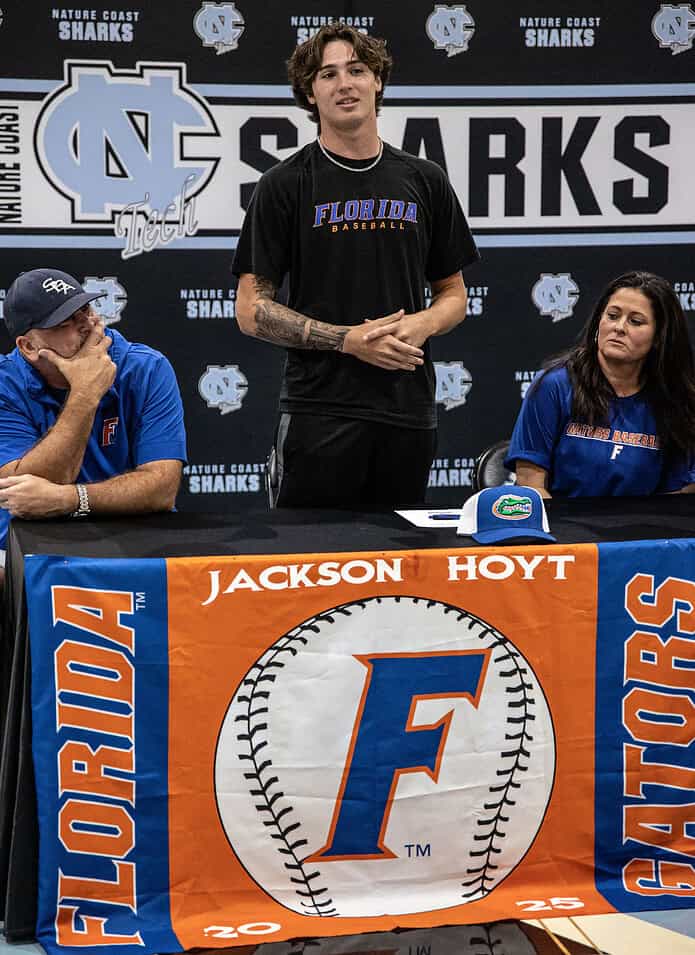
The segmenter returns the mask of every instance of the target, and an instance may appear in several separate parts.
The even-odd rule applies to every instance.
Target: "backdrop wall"
[[[440,441],[429,489],[431,502],[457,502],[470,493],[470,467],[477,452],[510,433],[523,393],[542,360],[572,342],[605,282],[628,268],[649,268],[673,281],[689,317],[695,313],[695,178],[692,171],[695,152],[695,4],[635,2],[481,1],[448,5],[412,0],[404,3],[303,1],[102,3],[78,9],[13,0],[0,13],[0,300],[18,272],[46,265],[60,267],[104,291],[100,311],[128,337],[165,351],[176,369],[185,403],[190,455],[178,506],[194,511],[263,504],[262,471],[273,433],[282,351],[242,336],[234,320],[235,283],[229,269],[245,210],[259,175],[315,136],[315,128],[293,104],[283,66],[294,45],[331,18],[343,18],[367,32],[386,37],[396,63],[380,120],[381,135],[390,143],[443,164],[464,206],[484,258],[467,272],[469,317],[456,331],[432,343],[437,367]],[[1,331],[4,351],[12,345]]]

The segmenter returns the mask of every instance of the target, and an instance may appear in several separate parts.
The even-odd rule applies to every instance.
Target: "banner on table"
[[[634,545],[578,545],[469,550],[137,560],[26,558],[32,653],[33,741],[40,825],[39,941],[51,952],[90,948],[155,952],[460,923],[475,924],[503,918],[695,905],[695,806],[692,799],[695,726],[695,582],[682,574],[693,545],[672,542]]]

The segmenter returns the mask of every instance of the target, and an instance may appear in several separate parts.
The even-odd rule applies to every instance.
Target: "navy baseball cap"
[[[33,328],[50,328],[59,324],[67,319],[76,311],[92,300],[103,296],[103,291],[88,293],[74,277],[58,269],[43,268],[21,273],[7,291],[4,303],[4,321],[10,336],[14,339]]]
[[[513,542],[518,538],[534,538],[556,543],[556,538],[549,533],[550,529],[542,497],[536,489],[517,485],[504,485],[485,489],[471,496],[464,504],[456,534],[468,535],[481,544],[491,544],[509,541]]]

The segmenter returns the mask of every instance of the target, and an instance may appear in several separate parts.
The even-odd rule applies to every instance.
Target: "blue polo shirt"
[[[106,332],[114,341],[108,353],[118,368],[114,383],[99,403],[77,481],[83,483],[97,483],[155,460],[186,460],[186,443],[181,399],[174,371],[165,356],[146,345],[128,342],[119,332],[108,328]],[[50,388],[40,374],[14,349],[10,354],[0,357],[0,466],[22,457],[39,441],[54,424],[64,405],[66,391]],[[0,548],[5,546],[9,513],[0,507]]]

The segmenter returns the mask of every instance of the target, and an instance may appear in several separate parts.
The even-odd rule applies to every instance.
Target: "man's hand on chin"
[[[100,323],[93,325],[83,344],[71,358],[65,358],[50,348],[41,348],[38,353],[39,357],[49,361],[64,378],[71,391],[91,403],[98,403],[103,395],[107,392],[115,380],[117,369],[108,352],[112,342],[112,338],[104,334],[104,326]]]
[[[74,484],[57,484],[43,478],[30,474],[22,474],[16,476],[0,478],[0,506],[5,508],[14,517],[29,519],[35,519],[59,516],[73,513],[79,505],[78,495]]]

